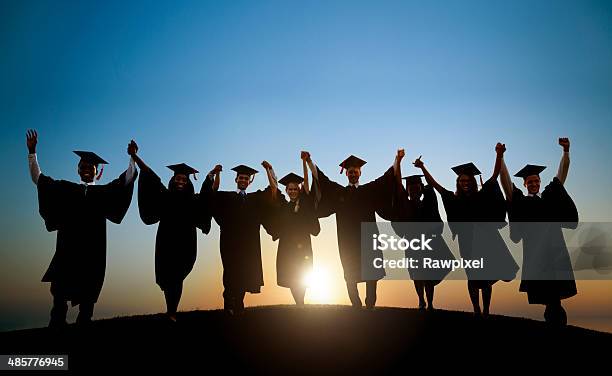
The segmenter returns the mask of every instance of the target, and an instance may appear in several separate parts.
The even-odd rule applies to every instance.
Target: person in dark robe
[[[183,282],[194,266],[197,254],[197,228],[207,235],[210,230],[211,218],[199,195],[195,191],[189,175],[195,175],[198,171],[184,163],[167,166],[174,174],[166,187],[152,169],[137,155],[138,147],[134,142],[131,155],[140,169],[140,173],[138,189],[138,201],[140,217],[145,224],[151,225],[159,222],[156,238],[155,249],[155,274],[156,282],[164,293],[167,310],[166,314],[169,320],[176,322],[176,315],[183,289]]]
[[[80,306],[76,324],[86,324],[91,322],[95,305],[103,285],[106,265],[106,220],[119,224],[125,215],[131,202],[134,182],[137,172],[131,157],[128,169],[116,179],[106,184],[95,184],[103,175],[99,165],[108,163],[94,153],[87,151],[74,151],[80,158],[78,165],[78,173],[81,179],[80,184],[62,180],[56,180],[42,173],[36,158],[37,132],[31,129],[27,134],[28,159],[31,177],[38,190],[39,212],[49,232],[57,231],[57,237],[55,253],[42,281],[51,283],[50,291],[53,297],[53,303],[49,327],[65,327],[68,303]]]
[[[473,163],[468,163],[451,168],[457,175],[455,192],[447,190],[436,181],[425,167],[420,157],[413,163],[416,167],[421,169],[428,183],[438,191],[442,198],[450,228],[454,238],[458,237],[459,249],[462,258],[468,260],[484,259],[485,264],[483,269],[466,268],[468,290],[475,316],[489,316],[492,293],[492,286],[499,280],[509,281],[513,280],[518,270],[518,266],[498,230],[505,226],[506,208],[505,200],[497,181],[501,167],[501,162],[505,149],[502,144],[498,143],[495,148],[497,156],[492,177],[482,184],[482,189],[478,190],[478,186],[474,176],[482,174]],[[480,296],[481,292],[483,304],[482,312],[480,306]]]
[[[221,165],[217,165],[208,175],[204,184],[201,193],[206,200],[210,212],[220,228],[220,250],[223,268],[224,304],[224,311],[231,315],[241,315],[244,311],[244,297],[246,292],[253,293],[259,293],[264,283],[261,254],[260,235],[260,229],[262,225],[268,231],[273,197],[270,189],[247,193],[248,188],[258,171],[242,164],[231,169],[236,173],[235,182],[237,187],[236,191],[219,191]],[[205,191],[204,187],[212,187]]]
[[[296,305],[300,306],[304,305],[304,300],[307,287],[307,278],[313,270],[313,253],[311,241],[311,235],[316,236],[320,231],[320,224],[314,209],[314,201],[308,185],[308,169],[305,158],[302,157],[304,178],[294,173],[289,173],[277,182],[285,186],[285,191],[289,199],[288,202],[279,191],[277,204],[272,214],[271,234],[274,240],[279,239],[276,262],[277,282],[279,286],[290,288],[293,297]],[[266,169],[272,176],[270,180],[274,183],[276,179],[271,165]],[[276,185],[271,189],[276,190]]]
[[[523,241],[523,262],[522,279],[519,291],[527,293],[529,304],[541,304],[545,306],[544,318],[551,326],[564,327],[567,323],[567,315],[560,301],[576,295],[577,290],[569,254],[562,231],[563,228],[575,229],[578,223],[578,211],[572,199],[564,187],[569,168],[569,157],[570,141],[566,138],[559,138],[559,144],[564,149],[557,174],[549,184],[541,191],[540,173],[547,167],[529,164],[514,175],[523,179],[523,184],[527,190],[527,196],[512,183],[506,165],[502,162],[501,180],[509,205],[510,231],[511,239],[516,243]]]
[[[455,258],[443,238],[442,234],[444,227],[439,211],[437,198],[432,185],[424,185],[422,179],[423,175],[412,175],[399,179],[401,173],[397,175],[396,198],[393,202],[394,215],[391,224],[396,234],[407,239],[419,238],[423,233],[431,242],[431,251],[414,250],[410,249],[406,250],[405,256],[418,261],[419,269],[413,268],[409,269],[409,273],[414,285],[419,301],[419,309],[433,311],[434,307],[433,303],[435,287],[450,273],[451,268],[426,269],[422,268],[424,256],[437,260],[454,260]],[[401,180],[405,180],[405,188],[402,184]]]
[[[368,259],[362,259],[361,241],[362,237],[361,230],[361,222],[376,222],[375,214],[392,199],[394,180],[394,175],[398,161],[397,156],[394,166],[390,167],[382,176],[373,181],[360,185],[361,168],[367,162],[352,155],[343,161],[340,165],[342,174],[345,170],[349,185],[343,186],[330,180],[312,161],[308,152],[304,152],[306,160],[313,174],[315,184],[313,188],[317,197],[316,208],[318,217],[325,217],[335,213],[337,226],[338,247],[348,293],[352,306],[358,308],[363,306],[359,295],[357,283],[366,282],[366,297],[365,302],[367,308],[374,308],[377,297],[377,282],[385,276],[385,270],[381,268],[374,268],[373,261],[377,258],[382,258],[382,251],[378,250],[368,253]]]

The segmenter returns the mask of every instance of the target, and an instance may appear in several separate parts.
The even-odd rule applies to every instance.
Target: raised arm
[[[429,172],[425,166],[422,160],[421,161],[422,156],[421,156],[417,159],[416,159],[414,163],[413,163],[415,167],[421,169],[426,180],[429,185],[430,185],[437,191],[441,194],[442,194],[448,191],[447,190],[437,182]]]
[[[31,178],[34,184],[37,185],[41,172],[37,159],[36,153],[37,139],[37,134],[36,130],[28,130],[26,134],[26,144],[28,148],[28,162]]]
[[[513,188],[513,184],[511,180],[511,178],[504,160],[502,156],[500,174],[500,181],[507,200],[510,201],[512,200]]]
[[[308,169],[307,162],[305,158],[302,158],[303,170],[303,180],[304,178],[303,185],[303,189],[305,194],[308,195],[310,192],[308,174]]]
[[[313,180],[318,180],[318,174],[317,169],[314,163],[311,158],[310,153],[306,151],[301,151],[301,159],[306,162],[310,170],[313,177]]]
[[[265,170],[268,178],[269,185],[273,192],[277,192],[278,186],[277,179],[272,166],[270,163],[265,160],[261,163]]]
[[[396,157],[393,165],[394,169],[394,174],[396,183],[400,186],[402,186],[401,162],[405,155],[405,150],[403,149],[398,149]]]
[[[278,195],[278,184],[277,179],[272,166],[269,162],[263,160],[262,165],[266,171],[266,172],[268,179],[272,199],[275,201]]]
[[[211,187],[212,191],[218,191],[220,184],[220,173],[222,170],[222,165],[218,164],[207,174],[207,179],[211,179],[212,183]]]
[[[496,157],[493,171],[492,175],[489,180],[497,180],[498,177],[500,173],[502,163],[503,155],[505,151],[505,145],[500,143],[497,143],[495,147],[496,155]]]
[[[563,148],[563,152],[558,171],[557,177],[562,184],[564,184],[568,174],[570,162],[569,152],[570,148],[570,140],[567,138],[559,138],[559,143]]]
[[[141,170],[144,171],[150,172],[151,170],[149,166],[145,164],[145,163],[137,154],[138,150],[138,146],[134,140],[130,140],[132,141],[128,144],[127,153]]]

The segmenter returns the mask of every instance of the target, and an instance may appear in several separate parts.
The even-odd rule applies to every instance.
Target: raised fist
[[[210,174],[215,175],[221,172],[222,170],[222,165],[218,164],[210,171],[209,175]]]
[[[404,158],[405,154],[405,150],[403,149],[398,149],[397,152],[396,158],[400,160]]]
[[[137,154],[138,150],[138,146],[134,140],[131,140],[129,144],[128,143],[127,151],[128,155],[133,156]]]
[[[264,168],[265,169],[267,170],[272,169],[272,165],[268,162],[264,160],[261,164]]]
[[[503,155],[506,150],[505,144],[503,144],[498,142],[495,147],[495,150],[498,155]]]
[[[558,142],[563,148],[564,152],[569,152],[570,146],[570,142],[569,138],[559,138]]]

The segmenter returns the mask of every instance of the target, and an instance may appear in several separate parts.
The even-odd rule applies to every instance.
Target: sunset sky
[[[167,164],[185,162],[205,172],[218,163],[224,166],[221,189],[235,190],[231,166],[245,163],[261,170],[260,161],[268,159],[279,176],[292,171],[301,173],[300,150],[309,150],[318,166],[336,181],[346,183],[337,165],[351,153],[367,160],[361,182],[375,178],[391,165],[397,148],[406,148],[405,174],[416,173],[409,163],[421,154],[430,171],[447,189],[455,186],[452,166],[472,160],[488,178],[493,168],[495,142],[507,144],[506,162],[513,173],[527,163],[548,165],[541,178],[547,183],[555,175],[561,153],[557,138],[563,136],[572,139],[571,166],[566,186],[578,206],[581,221],[611,222],[612,154],[612,3],[604,1],[210,1],[141,2],[109,1],[0,1],[0,152],[2,175],[0,229],[0,330],[46,325],[51,301],[48,284],[39,282],[53,254],[56,233],[48,233],[38,213],[36,190],[29,177],[24,133],[31,127],[39,132],[38,158],[44,174],[77,182],[75,149],[93,150],[111,163],[104,170],[104,183],[127,168],[126,145],[133,138],[139,143],[141,156],[166,182],[171,176]],[[163,296],[154,279],[154,247],[156,226],[146,226],[139,220],[136,196],[122,225],[109,224],[106,280],[94,318],[165,311]],[[198,234],[198,258],[193,271],[186,280],[181,310],[221,308],[222,283],[218,225],[206,236]],[[336,242],[335,218],[323,219],[321,234],[313,240],[315,268],[328,287],[307,293],[306,302],[348,304]],[[579,295],[565,302],[571,323],[612,332],[612,281],[578,282]],[[246,305],[291,304],[290,291],[276,286],[275,257],[277,244],[263,231],[261,235],[265,285],[261,294],[246,296]],[[492,313],[540,318],[544,307],[528,305],[516,282],[495,284]],[[410,281],[383,281],[379,288],[379,305],[414,307],[418,301]],[[438,308],[470,310],[465,281],[447,281],[435,290]],[[252,188],[264,188],[268,181],[259,173]]]

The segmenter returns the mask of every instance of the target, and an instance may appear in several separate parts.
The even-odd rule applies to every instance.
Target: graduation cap
[[[73,151],[74,153],[80,157],[82,162],[83,161],[89,163],[96,166],[100,164],[109,164],[105,160],[98,156],[96,153],[88,151]]]
[[[250,176],[256,174],[258,171],[252,168],[245,165],[239,165],[231,169],[234,171],[238,174],[242,174]]]
[[[292,172],[279,179],[279,183],[284,185],[286,186],[291,183],[301,184],[304,180],[302,177]]]
[[[94,152],[86,151],[78,151],[72,151],[80,157],[80,161],[88,163],[93,165],[97,167],[100,164],[109,164]],[[96,177],[96,181],[101,179],[104,168],[103,166]]]
[[[246,175],[251,177],[250,181],[252,182],[254,180],[254,176],[258,171],[252,168],[245,165],[239,165],[231,169],[234,171],[239,175]]]
[[[406,180],[407,184],[421,184],[423,183],[421,178],[425,176],[423,175],[412,175],[404,177],[402,179]]]
[[[452,169],[458,176],[463,175],[467,175],[471,176],[480,175],[481,173],[475,165],[471,162],[453,167],[452,168]]]
[[[517,177],[521,177],[525,179],[526,178],[530,176],[537,175],[539,175],[546,167],[547,166],[532,165],[528,164],[524,167],[513,176]]]
[[[356,167],[359,168],[366,164],[367,162],[353,155],[351,155],[343,161],[340,165],[341,169],[340,173],[342,174],[344,170],[344,169],[348,169],[352,167]]]
[[[197,180],[197,179],[196,175],[199,171],[188,165],[184,163],[182,163],[178,164],[168,165],[167,168],[171,169],[174,173],[174,175],[178,174],[182,174],[188,177],[192,174],[194,175],[194,179]]]

